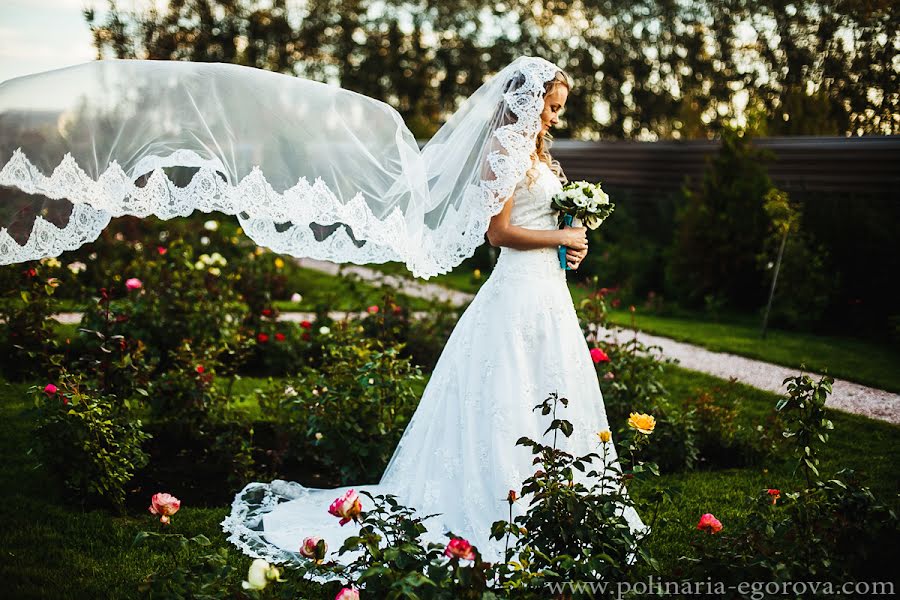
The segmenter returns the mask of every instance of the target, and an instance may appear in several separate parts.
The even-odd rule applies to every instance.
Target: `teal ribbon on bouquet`
[[[567,264],[566,258],[567,248],[566,246],[559,246],[558,251],[559,259],[561,268],[565,270],[572,270]],[[574,220],[573,216],[569,214],[565,214],[563,217],[564,223],[563,227],[567,226],[571,226]]]

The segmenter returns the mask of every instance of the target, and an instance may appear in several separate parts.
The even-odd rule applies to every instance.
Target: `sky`
[[[82,9],[93,4],[104,7],[106,3],[94,0],[0,0],[0,81],[23,75],[62,67],[89,61],[95,59],[95,52],[92,46],[90,31],[82,15]]]

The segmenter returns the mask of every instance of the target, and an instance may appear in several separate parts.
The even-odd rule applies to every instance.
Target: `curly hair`
[[[548,165],[553,173],[563,182],[568,181],[559,162],[553,159],[549,151],[553,140],[552,135],[548,132],[538,137],[536,144],[536,158]],[[572,86],[570,77],[564,71],[558,70],[554,78],[546,82],[544,86],[545,90],[544,95],[548,94],[559,85],[563,85],[570,91]],[[537,175],[537,169],[531,168],[526,172],[529,188],[536,181]]]

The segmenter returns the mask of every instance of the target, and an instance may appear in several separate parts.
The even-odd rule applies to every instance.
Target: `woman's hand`
[[[583,260],[586,256],[588,251],[586,247],[584,250],[578,250],[568,249],[566,254],[566,258],[567,264],[570,269],[577,270]]]
[[[585,227],[575,227],[567,226],[559,231],[560,235],[560,242],[559,244],[573,250],[586,251],[588,246],[587,242],[586,229]]]

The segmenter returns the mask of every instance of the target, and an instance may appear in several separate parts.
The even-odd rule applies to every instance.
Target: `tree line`
[[[85,10],[99,57],[229,62],[329,81],[394,105],[417,136],[426,138],[487,78],[520,54],[539,55],[562,66],[575,81],[559,136],[586,139],[682,139],[716,137],[740,115],[751,116],[770,135],[836,135],[893,134],[900,130],[900,12],[892,0],[501,0],[486,2],[471,0],[269,0],[170,0],[164,8],[124,11],[117,0],[110,0],[105,11]]]

